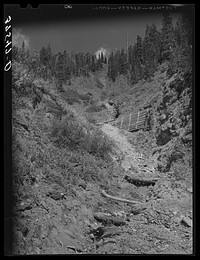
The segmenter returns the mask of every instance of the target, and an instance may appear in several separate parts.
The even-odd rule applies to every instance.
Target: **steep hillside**
[[[65,85],[62,92],[58,91],[55,82],[46,81],[40,77],[33,79],[23,64],[13,63],[13,134],[12,138],[13,146],[13,254],[20,254],[140,254],[192,254],[192,209],[191,170],[192,166],[191,141],[191,74],[167,76],[166,71],[158,71],[149,82],[142,81],[132,86],[122,78],[114,83],[109,82],[105,76],[105,71],[89,78],[78,77],[71,80],[71,85]],[[138,107],[146,107],[150,108],[149,127],[148,131],[142,131],[131,133],[118,129],[108,124],[98,125],[91,119],[91,115],[102,111],[106,113],[107,109],[99,99],[106,100],[112,98],[118,104],[120,114],[126,114]]]
[[[118,105],[120,117],[128,115],[139,109],[143,110],[146,109],[149,115],[146,123],[147,123],[146,131],[141,131],[133,133],[124,132],[128,137],[129,141],[142,153],[146,156],[156,158],[157,165],[159,172],[169,172],[173,175],[173,170],[176,177],[191,180],[192,168],[192,72],[181,73],[177,73],[170,75],[167,73],[168,69],[168,64],[162,64],[148,81],[142,80],[136,84],[132,85],[128,82],[126,78],[120,77],[113,83],[108,83],[106,88],[103,89],[103,93],[107,93],[106,99],[112,98]],[[177,174],[180,170],[181,174]]]

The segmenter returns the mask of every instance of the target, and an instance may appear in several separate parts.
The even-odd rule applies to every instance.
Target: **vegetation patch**
[[[104,104],[99,105],[97,104],[93,104],[87,108],[86,111],[88,113],[99,112],[107,108],[106,107]]]

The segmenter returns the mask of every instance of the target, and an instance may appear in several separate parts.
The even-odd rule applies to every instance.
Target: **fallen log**
[[[143,202],[136,201],[130,200],[123,198],[116,197],[108,194],[103,190],[101,190],[101,194],[105,197],[109,198],[113,200],[127,203],[134,204],[142,204]]]
[[[94,217],[96,220],[106,224],[113,224],[117,226],[124,225],[126,224],[126,222],[118,218],[114,217],[109,214],[108,214],[101,212],[96,212],[98,213],[94,213]]]
[[[114,227],[99,227],[95,229],[90,232],[92,234],[93,234],[97,241],[99,241],[103,238],[111,237],[116,235],[120,233],[120,230],[118,228]]]
[[[140,213],[148,208],[148,205],[147,204],[143,204],[141,205],[137,205],[132,208],[131,211],[132,214],[136,215],[140,214]]]
[[[129,175],[125,175],[124,177],[126,181],[127,180],[130,183],[134,184],[136,186],[146,186],[155,185],[155,184],[158,179],[159,178],[149,179],[143,179],[142,177],[142,179],[130,176]]]

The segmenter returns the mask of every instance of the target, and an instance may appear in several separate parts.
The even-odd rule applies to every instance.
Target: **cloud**
[[[12,45],[17,47],[21,47],[24,40],[25,49],[30,49],[30,41],[29,37],[23,34],[21,29],[19,29],[13,28],[12,33]]]
[[[98,59],[100,54],[101,54],[102,52],[104,57],[108,57],[110,53],[110,51],[109,50],[102,47],[100,47],[95,53],[97,59]]]

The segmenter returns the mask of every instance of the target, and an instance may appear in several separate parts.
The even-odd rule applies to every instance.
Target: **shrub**
[[[188,176],[188,171],[187,167],[182,161],[178,161],[178,162],[173,164],[170,170],[171,170],[170,175],[169,173],[170,177],[171,177],[176,181],[181,181],[185,180]]]
[[[86,104],[88,104],[90,102],[91,96],[88,94],[82,94],[77,92],[77,94],[78,98],[84,102]]]
[[[108,154],[112,149],[112,144],[104,134],[99,130],[90,130],[77,121],[74,117],[70,116],[65,116],[65,118],[61,121],[54,119],[52,125],[50,135],[51,140],[55,143],[57,147],[62,148],[66,147],[84,150],[87,152],[104,159],[108,158]]]
[[[83,94],[78,92],[77,90],[67,88],[69,89],[66,90],[61,94],[64,99],[71,105],[75,103],[75,102],[80,103],[82,101],[87,104],[88,103],[89,103],[91,99],[91,95],[89,94]]]
[[[22,63],[14,62],[12,66],[12,78],[13,84],[16,88],[20,88],[22,86],[26,85],[28,82],[28,84],[32,82],[34,78],[32,74],[28,71],[28,67]]]
[[[94,125],[99,121],[95,118],[91,116],[86,115],[86,118],[88,122]]]
[[[61,121],[55,119],[52,123],[52,127],[50,135],[51,138],[57,146],[61,148],[68,147],[73,147],[79,145],[84,136],[84,131],[82,125],[80,124],[75,120],[74,120],[73,116],[68,116],[68,115]]]
[[[78,96],[78,92],[75,90],[71,89],[67,89],[66,91],[61,94],[62,96],[68,103],[69,104],[71,105],[76,102],[80,103],[80,100]]]
[[[103,106],[103,104],[99,106],[100,105],[94,104],[92,105],[86,109],[86,112],[91,113],[95,112],[99,112],[105,109],[106,108],[104,104]]]
[[[104,86],[98,78],[96,78],[96,84],[97,88],[102,89],[104,88]]]
[[[108,89],[103,89],[101,93],[101,99],[102,101],[108,98],[109,94],[108,96]]]
[[[84,142],[84,146],[88,152],[94,155],[96,155],[104,159],[109,159],[109,154],[112,150],[113,145],[111,141],[104,135],[103,135],[101,131],[97,130],[95,130],[91,135],[91,133],[86,136],[85,137]]]

